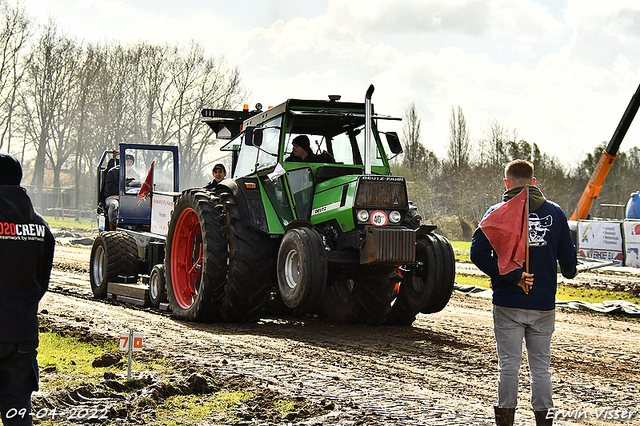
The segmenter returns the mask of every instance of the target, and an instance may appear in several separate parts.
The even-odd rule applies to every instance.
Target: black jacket
[[[120,179],[119,170],[119,166],[115,166],[108,171],[105,178],[104,192],[103,194],[105,199],[113,195],[119,195],[119,177]]]
[[[38,335],[38,325],[37,316],[38,304],[48,287],[54,252],[55,240],[43,218],[35,212],[30,199],[22,187],[3,184],[0,188],[0,342],[22,342],[36,340]]]
[[[218,182],[214,179],[209,183],[202,188],[209,190],[213,190],[218,186],[219,182]]]

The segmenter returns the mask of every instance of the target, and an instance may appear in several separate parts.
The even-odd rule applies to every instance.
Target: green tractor
[[[397,134],[379,132],[378,123],[395,118],[373,114],[371,85],[363,103],[340,102],[338,95],[326,100],[291,100],[262,112],[258,105],[256,111],[202,110],[203,119],[219,136],[231,139],[223,148],[233,152],[233,177],[220,182],[214,190],[192,189],[183,192],[176,202],[170,219],[165,251],[166,287],[172,312],[178,318],[191,321],[253,322],[259,319],[268,307],[274,312],[322,314],[339,323],[410,325],[418,313],[432,313],[443,310],[453,291],[455,268],[453,249],[444,237],[434,233],[436,225],[423,225],[415,207],[409,202],[405,179],[391,175],[386,149],[394,155],[403,152]],[[303,160],[292,155],[294,139],[305,135],[310,155]]]

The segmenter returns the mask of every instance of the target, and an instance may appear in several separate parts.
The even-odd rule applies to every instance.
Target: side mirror
[[[245,145],[259,147],[262,145],[263,137],[263,133],[264,129],[251,126],[246,128],[244,141]]]
[[[385,134],[388,146],[393,154],[399,154],[403,152],[403,149],[398,136],[396,132],[387,132]]]

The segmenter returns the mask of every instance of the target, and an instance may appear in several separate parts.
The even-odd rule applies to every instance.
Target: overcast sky
[[[87,41],[119,41],[126,44],[144,40],[154,43],[188,43],[192,38],[204,46],[212,57],[223,57],[239,67],[244,85],[251,93],[247,104],[277,105],[288,98],[322,99],[331,94],[340,94],[346,101],[362,101],[369,83],[376,85],[373,100],[378,113],[402,116],[409,105],[415,103],[422,130],[422,142],[441,158],[445,155],[452,107],[462,106],[473,141],[482,138],[493,119],[568,164],[581,159],[599,143],[609,140],[640,81],[640,1],[634,0],[290,0],[197,0],[20,0],[34,20],[44,23],[51,17],[65,34]],[[640,125],[638,117],[625,138],[621,151],[640,145]]]

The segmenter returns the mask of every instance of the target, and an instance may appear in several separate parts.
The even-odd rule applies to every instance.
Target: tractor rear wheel
[[[137,245],[134,237],[125,232],[119,231],[102,232],[96,237],[93,243],[90,258],[90,280],[92,291],[95,297],[101,299],[107,296],[107,287],[109,282],[123,282],[127,276],[137,276],[139,269],[139,263]]]
[[[384,323],[391,308],[391,303],[395,295],[394,287],[389,277],[393,272],[385,268],[380,270],[373,274],[356,274],[354,278],[334,281],[326,289],[323,300],[324,313],[332,320],[339,323],[357,323],[374,325]]]
[[[229,267],[221,312],[223,319],[228,322],[255,322],[262,316],[275,282],[274,270],[276,255],[274,244],[268,235],[262,233],[252,229],[243,223],[234,195],[228,193],[222,193],[220,197],[224,204],[224,210],[226,214],[226,224],[228,232]]]
[[[295,228],[286,232],[282,240],[278,254],[277,264],[279,293],[286,306],[293,309],[305,310],[314,306],[320,301],[325,291],[327,276],[327,262],[324,252],[324,247],[321,236],[317,231],[307,228]]]
[[[167,296],[173,313],[177,318],[189,321],[208,322],[218,320],[226,279],[228,257],[225,218],[217,199],[207,192],[200,190],[191,190],[183,193],[174,205],[167,236],[165,263]]]

